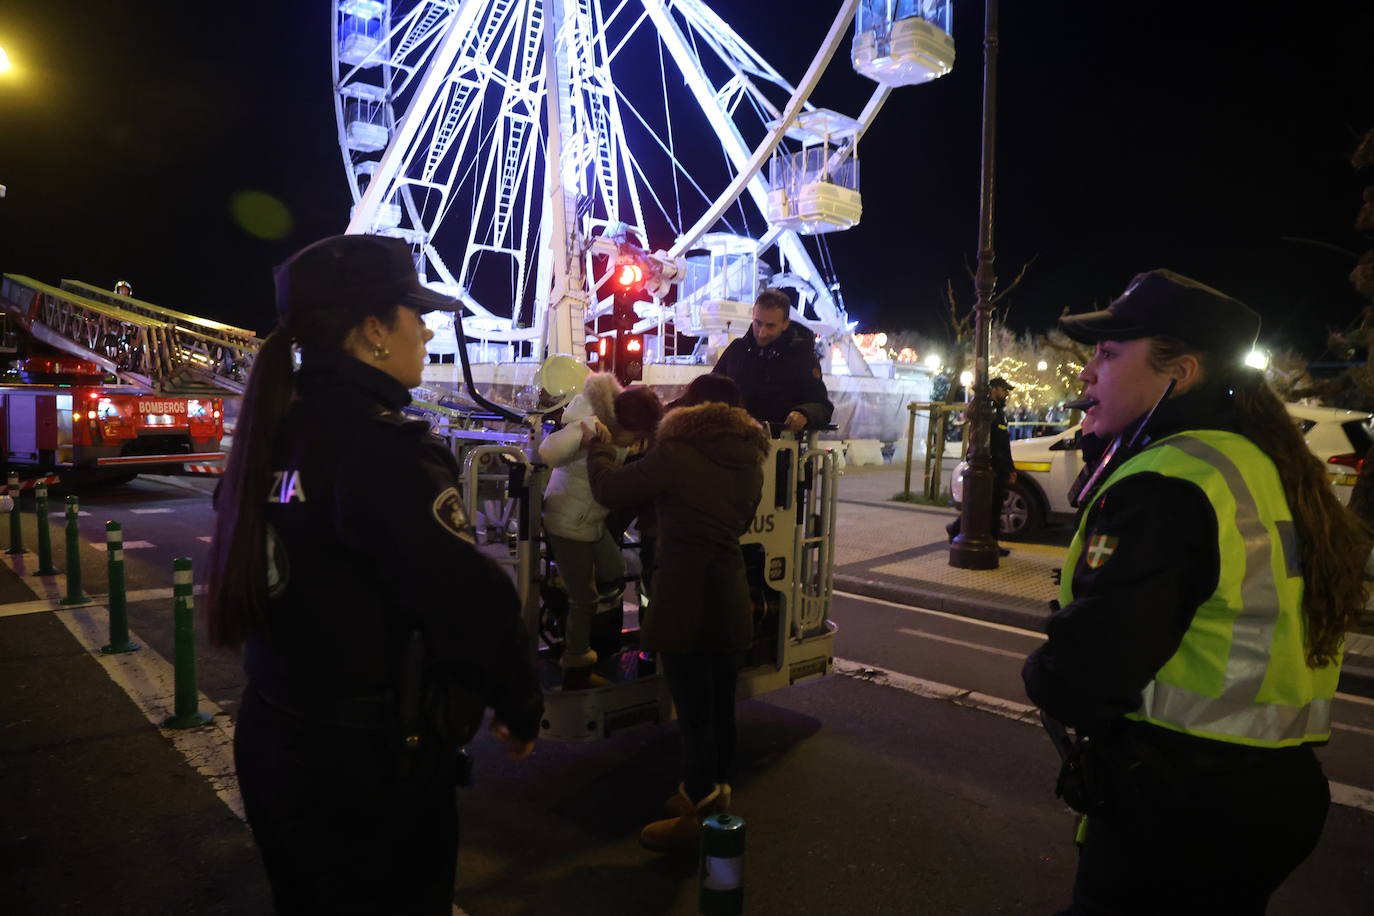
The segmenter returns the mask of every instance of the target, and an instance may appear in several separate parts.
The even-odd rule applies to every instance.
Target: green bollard
[[[66,510],[67,595],[60,603],[64,605],[88,604],[91,599],[83,592],[80,556],[79,507],[78,496],[70,495],[65,498]]]
[[[53,566],[52,549],[49,528],[47,494],[47,485],[40,481],[35,486],[38,557],[38,568],[34,575],[46,576],[57,575],[60,571]]]
[[[21,487],[18,472],[11,472],[8,476],[8,492],[12,499],[12,507],[10,511],[10,546],[6,552],[10,555],[17,555],[25,553],[23,542],[20,509]]]
[[[164,727],[178,729],[198,727],[210,721],[210,716],[199,712],[194,631],[192,562],[188,556],[174,559],[173,589],[174,593],[175,654],[175,697],[174,714],[163,722]]]
[[[111,520],[106,524],[106,536],[108,567],[108,592],[107,600],[109,615],[110,643],[101,649],[102,654],[113,654],[134,651],[140,647],[129,640],[125,586],[122,528],[118,522]]]
[[[700,851],[699,884],[700,888],[698,913],[702,916],[740,916],[743,912],[743,872],[746,826],[745,820],[737,815],[719,814],[704,819]]]

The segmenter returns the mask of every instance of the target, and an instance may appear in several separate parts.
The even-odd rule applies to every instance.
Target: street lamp
[[[989,437],[994,410],[987,390],[992,298],[996,283],[993,240],[994,166],[996,111],[996,68],[998,44],[998,0],[985,0],[985,15],[982,126],[982,167],[980,188],[979,241],[975,279],[977,298],[975,306],[974,349],[975,396],[968,414],[969,452],[965,471],[960,532],[951,542],[948,565],[966,569],[994,569],[998,567],[999,550],[992,524],[995,475],[991,462]]]
[[[9,59],[3,47],[0,47],[0,73],[9,71],[11,67]]]
[[[938,354],[932,353],[925,358],[924,362],[925,366],[933,372],[938,370],[941,367],[942,359]]]
[[[1042,372],[1048,370],[1048,364],[1046,360],[1041,360],[1037,362],[1036,370]]]

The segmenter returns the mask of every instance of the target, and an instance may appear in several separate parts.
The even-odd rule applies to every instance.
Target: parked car
[[[1075,426],[1055,435],[1012,441],[1011,451],[1019,479],[1008,488],[1001,514],[999,540],[1024,540],[1037,538],[1047,524],[1072,523],[1077,511],[1069,505],[1067,493],[1083,465],[1079,444],[1080,426]],[[1324,464],[1341,503],[1348,504],[1360,463],[1374,441],[1374,414],[1340,409],[1289,404],[1285,406],[1301,428],[1310,450]],[[953,470],[950,491],[956,506],[962,501],[964,461]]]

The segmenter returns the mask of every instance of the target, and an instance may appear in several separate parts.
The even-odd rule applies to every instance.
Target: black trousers
[[[388,759],[380,731],[342,728],[298,718],[264,702],[250,686],[245,692],[236,727],[235,757],[246,813],[264,863],[278,913],[393,913],[449,915],[452,911],[458,847],[456,795],[452,784],[400,789],[388,779]]]
[[[1265,913],[1270,896],[1317,845],[1329,806],[1329,788],[1313,752],[1305,748],[1280,751],[1284,763],[1270,772],[1238,772],[1228,781],[1207,779],[1190,804],[1181,804],[1170,797],[1148,795],[1112,814],[1089,819],[1079,859],[1070,914],[1198,914],[1240,916]]]
[[[712,792],[715,784],[727,782],[737,743],[735,708],[740,657],[738,653],[662,653],[663,670],[678,714],[681,741],[683,780],[684,787],[693,800],[701,800]]]

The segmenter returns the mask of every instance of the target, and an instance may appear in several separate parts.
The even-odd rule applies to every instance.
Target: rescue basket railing
[[[833,591],[833,558],[837,495],[836,484],[838,466],[834,450],[813,448],[806,453],[801,462],[795,556],[797,567],[795,599],[798,613],[794,616],[792,637],[800,640],[823,631]]]

